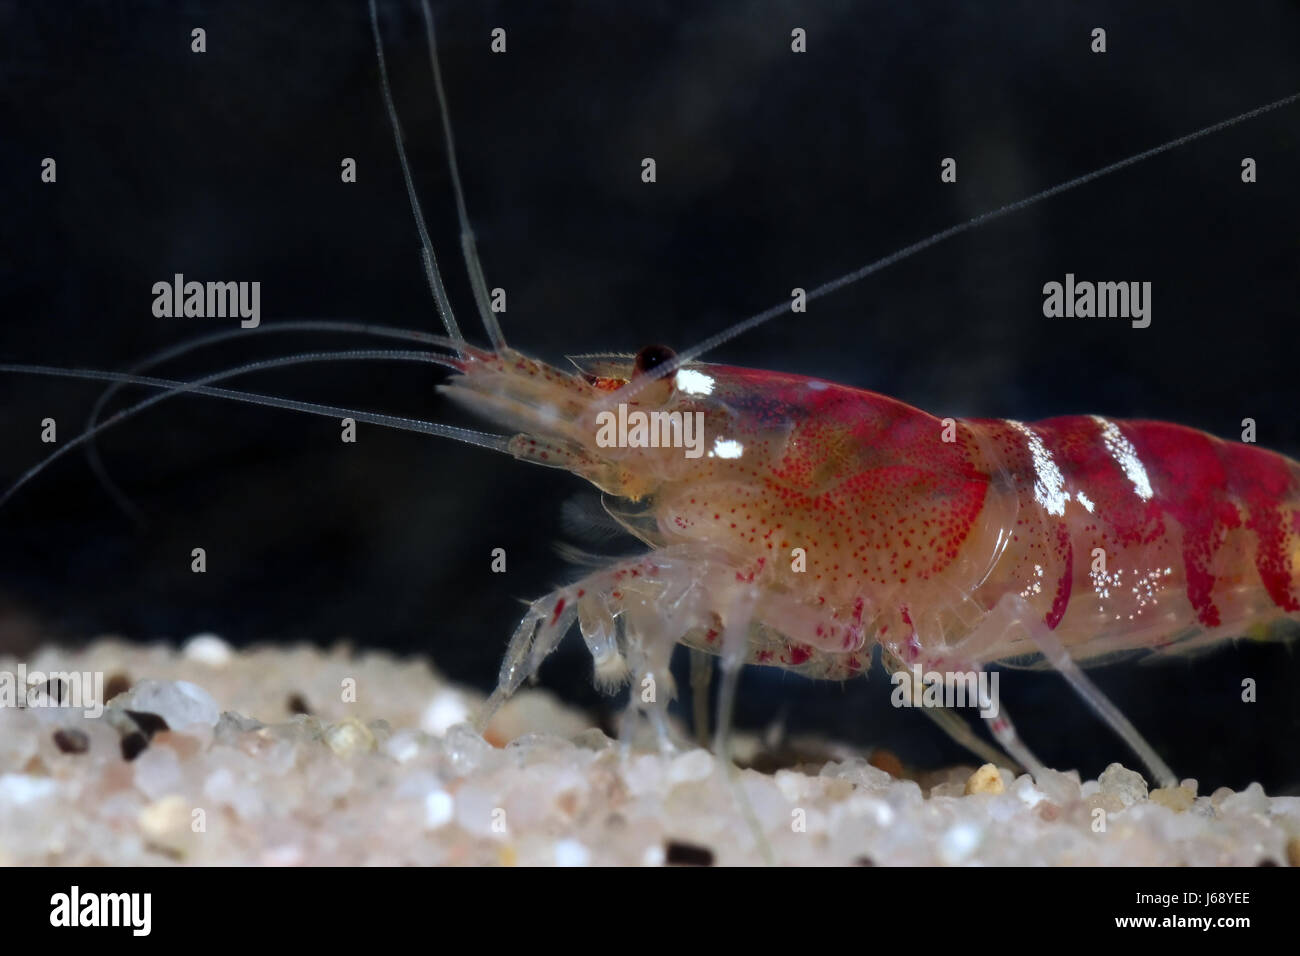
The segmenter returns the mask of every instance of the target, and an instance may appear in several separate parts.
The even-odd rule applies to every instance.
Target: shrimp
[[[438,351],[319,353],[249,364],[187,381],[127,373],[45,371],[155,389],[157,394],[104,423],[115,425],[169,394],[189,394],[243,401],[452,438],[575,474],[611,498],[610,511],[648,550],[608,564],[531,602],[510,641],[486,715],[533,675],[575,624],[592,658],[595,682],[607,690],[633,682],[630,717],[642,712],[669,742],[666,708],[675,693],[669,662],[678,643],[723,661],[715,745],[725,750],[739,667],[765,664],[832,681],[866,673],[876,652],[890,671],[982,672],[992,665],[1037,654],[1062,673],[1164,784],[1175,779],[1167,766],[1079,667],[1124,650],[1207,644],[1296,610],[1296,465],[1283,457],[1171,425],[1095,417],[1052,419],[1037,423],[937,417],[892,398],[815,377],[705,363],[704,354],[735,336],[791,313],[785,302],[677,354],[660,345],[636,353],[577,357],[571,372],[510,347],[491,308],[462,197],[440,73],[434,68],[471,289],[491,348],[470,346],[456,322],[406,163],[373,4],[371,12],[388,109],[420,235],[421,257],[447,335],[431,336],[373,327],[352,330],[418,340]],[[499,434],[235,391],[219,384],[242,373],[343,358],[437,363],[454,373],[440,391],[504,432]],[[807,293],[810,302],[954,236],[1157,154],[1152,149],[941,232]],[[1037,776],[1044,771],[1003,710],[988,720],[995,741]],[[608,441],[608,426],[650,414],[663,442]],[[989,752],[945,712],[926,712],[967,747]],[[1193,134],[1198,137],[1295,102],[1291,97]]]
[[[1173,774],[1077,665],[1118,651],[1221,640],[1277,616],[1300,617],[1300,465],[1278,454],[1171,424],[1077,416],[1037,422],[941,419],[885,396],[808,377],[694,362],[679,365],[672,378],[649,378],[670,352],[652,346],[623,366],[607,360],[577,373],[565,373],[512,351],[466,352],[446,393],[515,434],[508,449],[517,458],[574,472],[615,498],[640,506],[626,523],[651,551],[597,571],[534,602],[510,643],[493,704],[515,691],[576,621],[603,683],[617,682],[628,672],[670,688],[669,655],[677,642],[736,664],[774,665],[819,678],[843,679],[862,674],[878,644],[888,665],[955,674],[1026,656],[1043,655],[1134,748],[1162,785],[1176,785]],[[673,447],[601,447],[596,419],[623,389],[634,407],[670,421],[698,417],[709,451],[696,459]],[[1041,775],[1041,768],[1003,713],[990,715],[990,730],[1011,755]]]

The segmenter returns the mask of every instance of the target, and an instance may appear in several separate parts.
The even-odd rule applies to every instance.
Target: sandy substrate
[[[96,718],[69,707],[0,705],[0,864],[491,864],[570,865],[763,862],[757,832],[771,859],[786,864],[916,864],[1255,865],[1265,861],[1300,866],[1300,797],[1267,797],[1258,786],[1197,796],[1194,782],[1149,794],[1139,775],[1114,765],[1095,782],[1057,774],[1050,797],[1026,776],[969,767],[917,780],[897,778],[856,756],[766,774],[744,769],[728,775],[707,751],[657,752],[620,746],[540,692],[523,692],[480,737],[463,723],[482,698],[449,685],[424,664],[346,650],[268,649],[235,652],[215,638],[202,637],[177,650],[102,641],[76,653],[47,649],[21,662],[0,657],[0,676],[59,671],[101,674],[111,701]],[[73,689],[48,684],[23,702],[40,706]]]

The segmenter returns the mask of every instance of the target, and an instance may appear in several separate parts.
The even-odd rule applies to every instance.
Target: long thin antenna
[[[1299,101],[1300,93],[1296,93],[1125,158],[1094,171],[1069,180],[1022,199],[981,214],[898,250],[893,253],[821,285],[807,292],[804,300],[809,301],[828,295],[955,236],[1168,151]],[[719,332],[681,353],[655,370],[653,374],[610,394],[608,401],[626,402],[653,381],[673,374],[682,366],[699,358],[716,347],[791,310],[788,301],[758,313]]]
[[[250,335],[314,331],[378,336],[460,349],[457,343],[445,337],[419,331],[365,323],[330,320],[292,320],[281,322],[261,324],[253,329],[232,329],[190,338],[147,356],[125,370],[127,374],[137,374],[201,348]],[[86,443],[86,454],[89,465],[102,486],[120,509],[137,524],[144,524],[144,516],[125,493],[111,478],[93,439]],[[85,426],[88,431],[94,429],[108,403],[126,383],[114,381],[96,400]]]
[[[422,246],[422,259],[427,279],[434,297],[439,314],[450,338],[462,345],[465,340],[456,322],[451,304],[442,281],[413,180],[405,150],[404,139],[392,94],[380,30],[375,0],[369,0],[369,12],[375,42],[383,95],[395,141],[411,208],[415,219]]]
[[[453,361],[436,353],[383,350],[356,350],[343,352],[308,353],[260,361],[221,371],[190,382],[90,369],[69,369],[53,366],[0,363],[0,372],[119,383],[162,389],[160,393],[116,413],[105,421],[71,439],[27,471],[0,496],[0,507],[23,486],[57,459],[111,427],[169,398],[183,394],[192,394],[340,419],[351,418],[358,422],[448,438],[496,451],[508,453],[508,439],[503,436],[431,422],[228,389],[212,387],[212,383],[240,375],[287,366],[351,360],[405,361],[454,366]]]
[[[478,310],[485,329],[494,349],[500,351],[507,346],[495,314],[491,311],[486,283],[477,250],[475,236],[469,220],[460,178],[451,121],[440,68],[432,13],[428,0],[422,0],[422,10],[426,27],[426,37],[439,105],[450,171],[460,224],[462,250]]]

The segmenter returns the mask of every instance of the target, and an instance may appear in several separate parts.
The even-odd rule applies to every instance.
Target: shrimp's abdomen
[[[1157,647],[1196,636],[1232,636],[1271,618],[1300,612],[1300,466],[1283,456],[1246,443],[1224,441],[1191,428],[1155,421],[1115,421],[1096,416],[1069,416],[1029,424],[986,420],[967,423],[991,452],[1003,474],[1003,494],[1015,496],[1015,527],[983,600],[989,604],[1002,592],[1014,590],[1033,602],[1075,657],[1087,658],[1134,647]]]

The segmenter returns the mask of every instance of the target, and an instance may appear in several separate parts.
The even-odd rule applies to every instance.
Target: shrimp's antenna
[[[459,350],[459,345],[451,339],[425,332],[364,323],[324,320],[295,320],[263,324],[251,329],[228,330],[191,338],[145,357],[126,370],[126,374],[137,374],[204,347],[251,334],[318,331],[379,336],[434,345]],[[86,442],[86,456],[92,471],[119,509],[138,525],[145,523],[144,516],[127,495],[111,478],[92,437]],[[119,381],[111,384],[97,399],[85,426],[88,431],[94,429],[108,403],[126,383]]]
[[[1046,189],[1030,196],[986,212],[943,230],[808,291],[804,300],[810,301],[837,291],[957,235],[1166,152],[1294,103],[1300,99],[1298,92],[1198,130]],[[621,402],[628,401],[654,380],[674,374],[682,366],[699,358],[713,349],[791,310],[788,301],[756,314],[721,331],[679,354],[636,382],[631,383],[610,396]]]
[[[458,369],[457,361],[436,353],[386,350],[354,350],[339,352],[315,352],[264,360],[217,372],[190,382],[90,369],[70,369],[54,366],[0,363],[0,372],[108,382],[154,388],[163,391],[120,411],[61,446],[27,471],[0,496],[1,507],[22,487],[60,457],[111,427],[169,398],[183,394],[192,394],[340,419],[351,418],[358,422],[447,438],[509,454],[509,439],[503,436],[438,423],[223,388],[211,387],[213,383],[244,374],[288,366],[337,361],[404,361],[436,364]]]
[[[458,350],[464,345],[465,339],[458,326],[439,271],[405,151],[404,138],[393,98],[380,30],[375,0],[369,0],[369,13],[375,42],[383,95],[398,154],[403,177],[422,246],[421,252],[427,280],[433,294],[438,312],[449,337],[460,344]]]
[[[437,49],[433,16],[428,0],[423,0],[421,5],[426,27],[426,37],[438,101],[450,171],[461,231],[460,239],[466,267],[481,320],[494,349],[499,352],[507,346],[495,314],[491,311],[486,283],[476,246],[476,240],[468,215],[459,173],[456,151],[448,104],[443,83]]]

